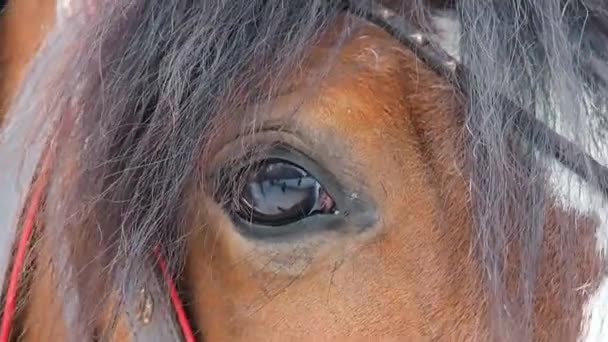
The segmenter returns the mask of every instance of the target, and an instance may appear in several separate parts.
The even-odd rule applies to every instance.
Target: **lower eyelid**
[[[309,236],[324,232],[339,232],[346,229],[346,222],[342,215],[325,215],[321,216],[310,216],[304,219],[287,225],[275,227],[262,226],[251,224],[237,218],[233,219],[236,227],[240,234],[247,238],[259,240],[264,240],[270,242],[284,242]]]

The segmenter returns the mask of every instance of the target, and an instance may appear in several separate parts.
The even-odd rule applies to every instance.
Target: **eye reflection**
[[[239,181],[243,186],[232,201],[232,211],[244,220],[258,225],[279,226],[295,222],[310,216],[322,214],[331,214],[336,212],[335,202],[318,181],[304,169],[296,165],[281,159],[269,159],[260,163],[255,167],[241,171]]]

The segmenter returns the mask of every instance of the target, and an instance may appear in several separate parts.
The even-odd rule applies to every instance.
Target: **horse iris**
[[[243,174],[245,178],[243,187],[237,200],[235,211],[242,219],[255,224],[277,226],[291,223],[316,214],[332,213],[335,209],[334,200],[329,196],[320,183],[305,170],[294,164],[281,160],[276,159],[263,161],[258,166]]]

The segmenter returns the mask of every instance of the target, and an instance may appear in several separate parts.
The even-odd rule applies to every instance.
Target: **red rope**
[[[154,251],[157,259],[158,264],[169,287],[171,300],[175,311],[186,342],[194,342],[196,341],[193,330],[191,326],[181,300],[175,284],[169,272],[167,263],[161,252],[160,247],[156,247]]]
[[[10,335],[16,310],[19,289],[19,285],[23,275],[24,267],[27,256],[28,248],[30,244],[35,226],[35,221],[40,208],[48,177],[48,169],[51,153],[47,152],[44,158],[40,176],[36,179],[29,204],[26,211],[23,229],[19,241],[15,257],[13,266],[11,270],[4,308],[0,333],[0,342],[9,342]]]
[[[25,213],[23,229],[18,244],[13,266],[11,270],[2,319],[2,323],[0,331],[0,342],[9,342],[16,309],[20,283],[23,276],[25,262],[27,258],[27,253],[31,242],[35,227],[35,222],[40,209],[45,188],[48,181],[48,171],[50,163],[51,155],[47,150],[41,169],[41,173],[34,183],[30,199]],[[186,342],[196,342],[195,337],[174,282],[169,272],[167,263],[162,255],[159,246],[154,250],[158,264],[169,287],[171,300]]]

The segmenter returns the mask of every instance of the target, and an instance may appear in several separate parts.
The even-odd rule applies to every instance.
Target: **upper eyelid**
[[[310,132],[302,128],[278,124],[273,126],[264,126],[254,133],[243,135],[226,143],[211,156],[202,173],[205,178],[212,176],[221,170],[245,166],[259,160],[272,155],[272,150],[278,147],[285,147],[305,157],[305,161],[312,161],[308,164],[300,164],[314,175],[316,169],[337,183],[341,189],[351,188],[353,192],[366,192],[369,186],[366,179],[360,172],[365,166],[358,163],[356,159],[350,157],[349,149],[343,149],[341,143],[335,142],[329,154],[324,151],[323,146],[319,146],[319,141],[314,142],[310,140]],[[280,131],[276,131],[277,127],[280,127]]]

